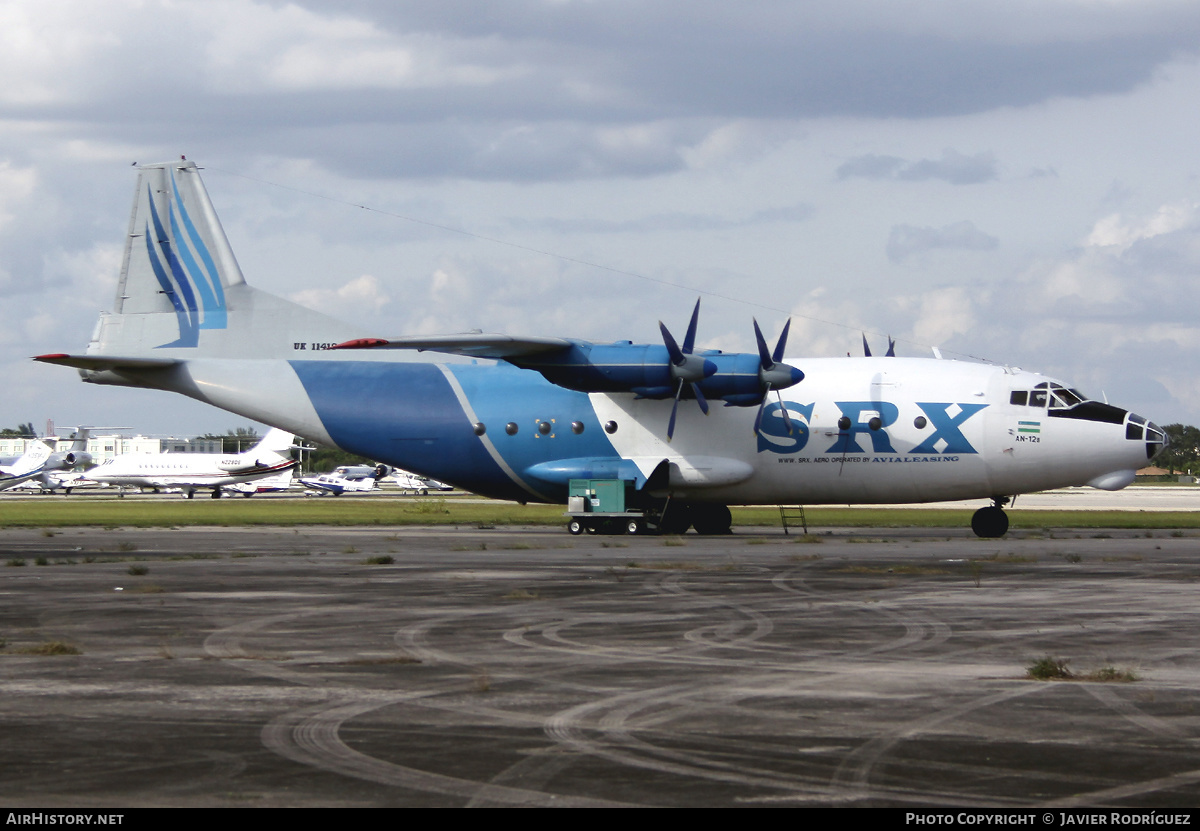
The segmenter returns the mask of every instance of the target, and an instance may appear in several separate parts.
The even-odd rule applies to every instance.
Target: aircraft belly
[[[185,376],[171,385],[174,390],[230,411],[283,429],[311,440],[328,444],[335,443],[323,424],[299,377],[288,362],[280,360],[202,359],[188,361],[176,376]]]
[[[755,476],[745,484],[695,493],[697,497],[736,504],[876,504],[902,502],[926,502],[972,498],[991,495],[983,462],[980,458],[945,460],[938,457],[927,458],[877,454],[843,458],[816,456],[770,459],[758,467]]]

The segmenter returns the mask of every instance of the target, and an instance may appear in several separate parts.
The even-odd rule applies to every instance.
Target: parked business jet
[[[40,440],[28,445],[24,454],[16,459],[9,465],[0,465],[0,491],[7,490],[42,476],[46,472],[48,462],[53,454],[53,449],[46,443]]]
[[[31,446],[23,456],[0,465],[0,471],[24,470],[19,479],[0,475],[0,491],[18,486],[27,489],[37,489],[43,492],[50,492],[63,487],[68,493],[76,485],[70,484],[75,478],[74,469],[91,463],[92,456],[87,452],[90,428],[80,427],[77,432],[68,451],[56,451],[46,442],[40,441]]]
[[[221,497],[222,487],[260,479],[289,470],[297,464],[289,455],[294,435],[279,429],[272,429],[251,449],[240,454],[173,453],[124,455],[106,461],[85,473],[86,478],[110,486],[160,489],[180,488],[190,500],[200,488],[211,489],[212,499]]]
[[[1003,506],[1016,494],[1070,485],[1120,489],[1164,446],[1164,433],[1142,417],[1083,395],[1057,380],[1015,368],[944,360],[880,357],[784,360],[787,326],[772,350],[754,323],[758,353],[731,354],[695,348],[699,309],[694,311],[682,344],[661,324],[662,344],[594,343],[574,339],[475,334],[426,338],[367,338],[340,322],[247,285],[192,161],[142,165],[113,313],[103,313],[85,354],[42,355],[39,361],[77,367],[85,381],[174,391],[312,439],[496,498],[566,503],[570,479],[623,480],[628,503],[645,513],[644,527],[670,532],[723,533],[731,527],[729,505],[901,503],[991,498],[994,504],[977,512],[971,525],[980,536],[1000,536],[1008,529]],[[432,362],[422,351],[449,353]]]

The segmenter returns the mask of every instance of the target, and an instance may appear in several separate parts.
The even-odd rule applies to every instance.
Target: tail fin
[[[282,455],[287,455],[293,445],[295,437],[292,433],[276,428],[272,428],[267,433],[248,453],[272,452]]]
[[[86,453],[90,436],[91,427],[78,427],[71,445],[70,451],[77,454],[82,453]]]
[[[313,345],[341,342],[355,335],[345,324],[247,285],[194,162],[184,161],[141,165],[113,312],[102,314],[87,354],[161,359],[205,357],[284,357],[305,346],[305,358]]]
[[[24,454],[14,462],[10,469],[11,476],[25,476],[39,470],[43,467],[53,451],[47,443],[39,440],[28,446]]]

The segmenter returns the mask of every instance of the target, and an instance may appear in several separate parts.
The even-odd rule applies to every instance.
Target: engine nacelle
[[[86,465],[91,463],[92,457],[90,454],[83,452],[52,453],[47,459],[45,466],[46,470],[64,470],[71,469],[79,465]]]
[[[632,392],[643,398],[674,398],[678,386],[666,346],[622,342],[613,344],[576,343],[569,349],[558,353],[533,355],[506,359],[512,364],[537,371],[556,385],[582,392]],[[762,400],[766,380],[770,380],[772,389],[784,389],[798,383],[804,376],[800,370],[781,364],[770,370],[762,370],[760,356],[752,353],[723,353],[718,350],[701,351],[703,377],[695,383],[706,398],[724,401],[732,406],[757,406]],[[770,372],[770,379],[762,377]]]

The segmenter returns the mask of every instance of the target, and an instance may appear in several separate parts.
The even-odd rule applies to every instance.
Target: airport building
[[[213,453],[218,454],[222,452],[222,442],[218,439],[155,438],[137,435],[132,437],[110,434],[89,437],[87,450],[94,462],[98,464],[120,455],[135,454],[183,453]],[[5,437],[0,439],[0,458],[18,457],[24,453],[28,445],[39,439],[33,439]],[[65,452],[70,449],[72,441],[69,437],[45,440],[58,451]]]

